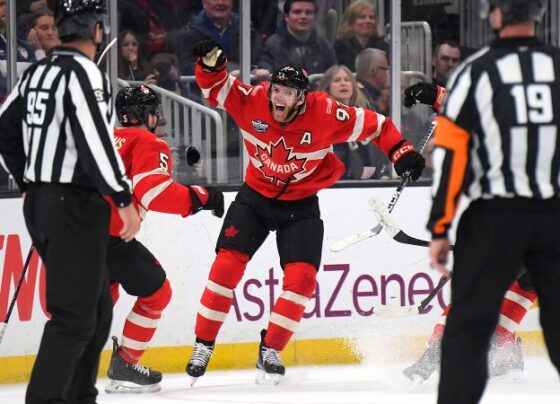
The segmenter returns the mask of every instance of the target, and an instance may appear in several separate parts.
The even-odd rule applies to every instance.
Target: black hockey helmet
[[[304,95],[309,91],[310,87],[308,76],[308,73],[304,69],[300,68],[295,68],[291,66],[286,66],[281,68],[272,74],[270,81],[271,84],[277,84],[296,89]]]
[[[479,9],[481,18],[487,18],[490,12],[497,7],[501,9],[502,13],[502,26],[529,21],[533,21],[540,22],[547,7],[547,0],[480,0],[480,5]]]
[[[159,116],[161,105],[161,100],[160,95],[146,85],[141,84],[137,85],[126,86],[118,92],[115,103],[117,116],[122,126],[132,126],[147,124],[147,118],[149,114]]]
[[[109,26],[107,21],[105,0],[48,0],[49,9],[53,10],[55,21],[58,31],[59,38],[63,41],[69,41],[82,38],[91,38],[95,27],[97,23],[101,24],[105,32],[108,30]]]

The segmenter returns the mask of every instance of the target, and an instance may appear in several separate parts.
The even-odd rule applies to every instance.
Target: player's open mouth
[[[275,104],[274,107],[274,111],[279,114],[283,114],[286,109],[286,107],[285,105],[281,105]]]

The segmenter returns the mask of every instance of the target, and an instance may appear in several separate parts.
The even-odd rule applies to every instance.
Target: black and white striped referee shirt
[[[541,43],[535,38],[509,38],[495,40],[489,47],[484,48],[466,60],[451,77],[443,113],[438,119],[433,157],[434,167],[434,178],[432,189],[434,199],[428,227],[434,237],[445,236],[455,214],[460,193],[464,192],[470,199],[511,198],[518,197],[544,199],[560,196],[560,50]]]
[[[109,83],[106,75],[99,70],[95,63],[77,50],[62,47],[54,49],[52,57],[43,59],[27,69],[16,86],[0,109],[0,160],[12,175],[21,191],[25,191],[26,183],[59,183],[76,185],[96,189],[103,194],[110,195],[118,206],[127,206],[131,199],[130,186],[123,164],[113,145],[114,114]]]

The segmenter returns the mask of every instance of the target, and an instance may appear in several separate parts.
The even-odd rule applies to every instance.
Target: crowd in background
[[[334,21],[325,13],[334,3],[328,0],[252,0],[251,5],[251,70],[253,83],[267,80],[274,71],[287,64],[305,68],[309,74],[324,74],[321,81],[314,82],[319,89],[328,93],[339,102],[359,107],[372,109],[383,115],[390,115],[390,46],[383,27],[379,26],[375,7],[367,0],[354,0]],[[202,39],[215,39],[227,52],[229,62],[228,67],[234,75],[239,73],[240,31],[239,0],[118,0],[118,77],[128,81],[140,81],[156,85],[197,102],[203,103],[195,83],[188,78],[194,74],[195,57],[192,53],[192,44]],[[16,3],[17,23],[17,57],[19,74],[30,64],[48,55],[51,49],[59,44],[53,14],[47,7],[47,0],[23,0]],[[375,179],[391,177],[389,161],[370,144],[349,143],[337,146],[335,152],[348,166],[343,179]],[[432,27],[436,44],[433,51],[433,82],[444,86],[450,72],[461,61],[461,50],[456,42],[455,29],[449,29],[449,18],[439,18]],[[0,0],[0,98],[6,97],[6,39],[4,22],[6,18],[6,0]],[[412,111],[402,110],[402,132],[415,144],[422,133],[425,123]],[[403,9],[404,18],[422,18],[406,4]],[[228,155],[238,153],[238,147],[228,147]],[[433,19],[433,13],[428,13],[426,19]],[[411,84],[403,80],[403,86]]]

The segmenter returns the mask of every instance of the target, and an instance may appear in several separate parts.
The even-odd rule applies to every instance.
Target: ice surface
[[[416,404],[435,404],[438,378],[436,374],[426,383],[412,389],[402,374],[402,368],[410,364],[401,362],[391,364],[303,367],[288,367],[286,377],[276,386],[255,385],[256,370],[211,371],[199,379],[194,387],[188,388],[189,380],[187,374],[165,374],[161,391],[153,394],[134,394],[108,395],[102,390],[108,380],[100,379],[97,386],[101,392],[98,398],[98,404],[143,403],[169,404],[173,403],[202,404],[210,403],[245,404]],[[502,380],[491,380],[482,401],[483,404],[560,404],[560,381],[554,369],[546,357],[526,357],[525,362],[524,381]],[[0,385],[0,404],[19,404],[24,402],[25,385]]]

